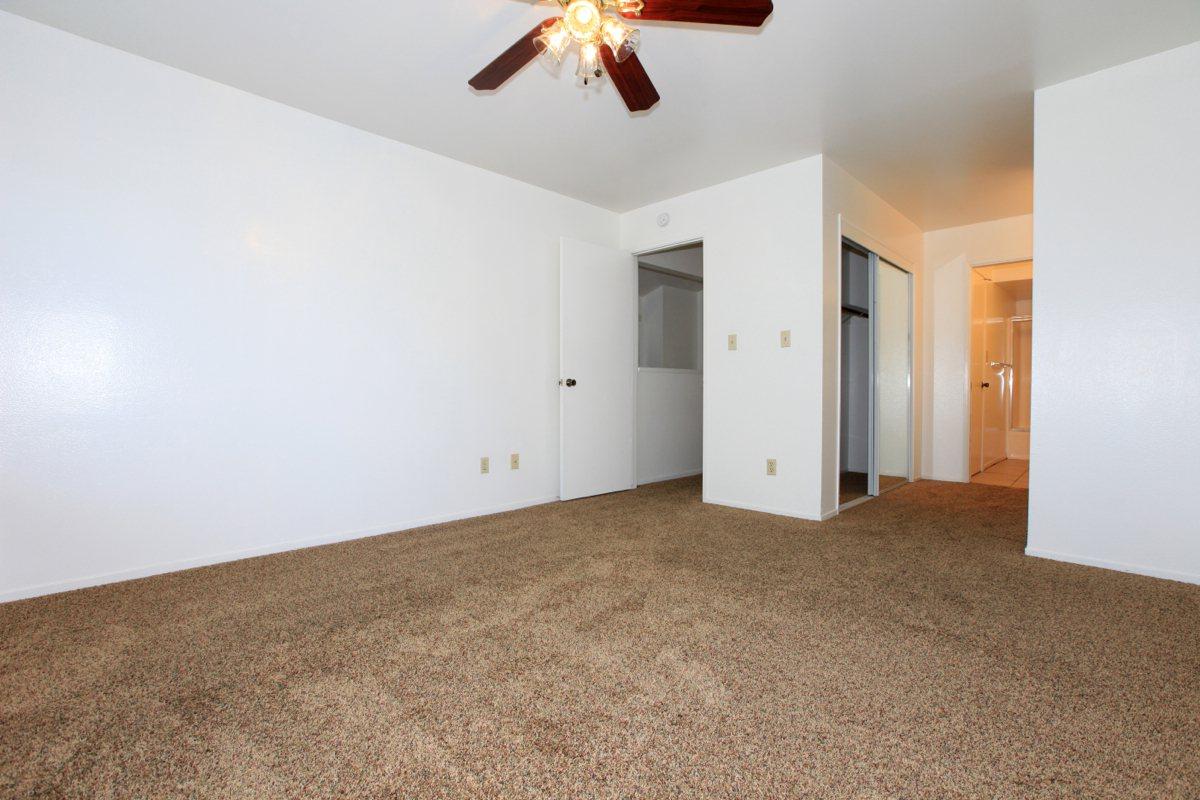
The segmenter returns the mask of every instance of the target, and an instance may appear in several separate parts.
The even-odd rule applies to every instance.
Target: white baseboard
[[[1094,567],[1193,584],[1200,584],[1200,574],[1188,573],[1140,565],[1105,560],[1027,547],[1024,553],[1029,556]]]
[[[925,480],[961,483],[970,483],[969,478],[964,478],[960,475],[953,476],[934,474],[923,474],[920,479]]]
[[[800,514],[786,510],[719,499],[704,495],[703,502],[711,504],[725,506],[745,510],[811,521],[821,521],[823,517]]]
[[[703,474],[701,469],[696,469],[676,473],[668,474],[650,478],[639,480],[637,485],[644,485],[695,476]]]
[[[0,592],[0,603],[8,602],[206,566],[260,556],[409,530],[432,525],[520,509],[557,501],[558,496],[525,500],[462,512],[433,516],[395,525],[307,538],[148,565],[96,575],[36,585]]]

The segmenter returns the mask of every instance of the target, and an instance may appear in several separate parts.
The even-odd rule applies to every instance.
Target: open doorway
[[[638,343],[636,425],[636,474],[638,485],[700,474],[702,467],[703,369],[703,244],[696,243],[638,255]]]
[[[1030,381],[1033,326],[1032,303],[1033,266],[1031,260],[975,267],[971,275],[970,373],[971,377],[968,462],[972,482],[1028,489],[1030,459]]]
[[[912,275],[869,249],[845,238],[842,246],[839,462],[839,508],[844,508],[897,487],[913,479],[913,429],[912,368],[913,360]]]

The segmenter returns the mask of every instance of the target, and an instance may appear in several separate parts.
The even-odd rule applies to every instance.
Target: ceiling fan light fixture
[[[572,37],[581,43],[592,41],[599,35],[603,20],[603,16],[596,0],[571,0],[566,7],[564,20],[566,28]]]
[[[602,26],[602,38],[609,47],[618,63],[623,62],[636,52],[640,45],[640,31],[629,26],[619,19],[612,17],[606,17]]]
[[[534,45],[540,55],[556,64],[561,63],[566,51],[572,40],[562,21],[560,20],[544,29],[542,33],[534,39]]]
[[[600,57],[599,46],[593,42],[586,42],[580,45],[578,66],[576,76],[583,79],[585,86],[591,79],[600,78],[603,74],[603,70],[600,64]]]
[[[561,8],[562,16],[547,19],[527,32],[467,82],[477,92],[495,91],[515,75],[531,60],[540,57],[552,67],[561,62],[572,43],[579,46],[579,62],[576,74],[586,84],[607,74],[629,112],[634,113],[648,111],[660,100],[659,95],[637,55],[641,33],[625,21],[637,18],[659,21],[752,27],[761,27],[773,12],[773,0],[545,0]]]

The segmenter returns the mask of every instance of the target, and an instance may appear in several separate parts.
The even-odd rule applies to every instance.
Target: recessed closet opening
[[[638,485],[700,474],[702,467],[703,372],[703,244],[696,243],[638,255],[638,345],[636,423],[636,472]]]
[[[839,462],[839,508],[844,508],[897,487],[913,479],[912,388],[912,274],[849,239],[842,240]]]

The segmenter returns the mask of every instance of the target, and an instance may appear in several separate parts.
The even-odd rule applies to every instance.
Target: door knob
[[[573,387],[577,385],[576,379],[572,378],[566,378],[568,379],[558,381],[560,385],[568,387]]]
[[[981,384],[981,388],[989,388],[990,386],[990,382],[982,382]]]

